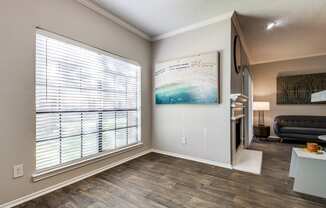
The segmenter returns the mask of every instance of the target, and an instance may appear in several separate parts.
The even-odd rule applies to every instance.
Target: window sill
[[[60,166],[47,170],[36,172],[32,175],[32,180],[33,182],[37,182],[54,176],[60,174],[91,164],[108,158],[113,157],[126,152],[131,151],[138,148],[143,147],[143,143],[139,143],[126,147],[121,148],[114,151],[102,153],[80,161],[74,162]]]

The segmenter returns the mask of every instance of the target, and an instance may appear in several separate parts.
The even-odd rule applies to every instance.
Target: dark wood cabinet
[[[270,135],[270,127],[268,126],[255,126],[254,129],[254,136],[257,137],[268,138]]]

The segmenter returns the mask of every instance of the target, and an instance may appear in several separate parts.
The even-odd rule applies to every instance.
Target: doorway
[[[244,119],[244,133],[243,137],[244,141],[244,146],[247,147],[251,144],[253,137],[253,90],[253,83],[252,76],[250,72],[249,66],[246,66],[244,69],[244,78],[243,83],[244,95],[246,95],[248,97],[247,106],[245,109],[245,114],[247,115]]]

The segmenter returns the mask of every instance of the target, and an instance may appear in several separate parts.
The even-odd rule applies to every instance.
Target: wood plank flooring
[[[287,144],[255,142],[250,148],[264,151],[262,176],[212,166],[195,162],[152,153],[136,159],[90,178],[64,188],[19,206],[19,208],[100,208],[106,207],[113,208],[226,208],[234,207],[238,208],[317,208],[326,207],[326,200],[296,193],[291,190],[293,182],[288,176],[291,149],[293,145]]]

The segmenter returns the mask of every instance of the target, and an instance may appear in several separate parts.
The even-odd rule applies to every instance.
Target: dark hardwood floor
[[[296,193],[291,190],[293,181],[288,177],[288,173],[292,144],[254,142],[250,148],[264,151],[263,158],[263,168],[262,175],[255,175],[194,162],[153,153],[144,156],[82,181],[21,205],[20,208],[100,208],[104,207],[123,208],[163,208],[167,207],[174,208],[182,208],[186,207],[193,208],[231,207],[276,208],[315,208],[326,207],[326,200]]]

